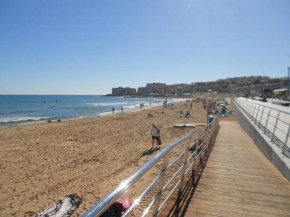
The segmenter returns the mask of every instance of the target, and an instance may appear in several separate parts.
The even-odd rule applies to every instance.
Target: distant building
[[[146,94],[148,94],[148,88],[146,87],[139,87],[137,93],[141,95]]]
[[[166,85],[167,87],[166,83],[147,83],[145,88],[147,88],[148,92],[151,93],[164,93],[165,91]]]
[[[243,86],[239,87],[231,88],[231,92],[233,93],[248,92],[252,94],[261,93],[263,90],[267,89],[272,91],[272,90],[276,89],[281,88],[283,87],[283,83],[266,83],[264,84],[260,84],[247,86]]]
[[[287,90],[288,90],[286,86],[285,88],[284,88],[273,90],[273,93],[274,97],[278,97],[287,95]]]
[[[112,95],[122,96],[123,95],[132,95],[136,94],[136,90],[137,89],[128,87],[122,88],[124,87],[120,87],[116,88],[112,88]]]

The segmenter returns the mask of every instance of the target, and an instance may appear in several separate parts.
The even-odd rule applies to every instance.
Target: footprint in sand
[[[29,217],[37,215],[32,211],[28,211],[24,213],[24,217]]]

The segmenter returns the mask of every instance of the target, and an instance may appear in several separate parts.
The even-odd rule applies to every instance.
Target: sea
[[[95,95],[0,95],[0,127],[44,122],[58,120],[74,119],[78,118],[102,116],[112,114],[112,108],[115,108],[115,112],[117,113],[121,112],[121,107],[123,107],[125,112],[140,109],[140,104],[143,103],[144,107],[156,104],[157,103],[162,103],[167,99],[147,98],[134,98],[114,97],[110,97]],[[181,99],[173,99],[169,101],[177,101]]]

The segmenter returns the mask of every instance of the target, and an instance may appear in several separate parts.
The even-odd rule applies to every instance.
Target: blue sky
[[[290,63],[290,0],[105,0],[0,0],[0,94],[103,94],[110,93],[112,87],[124,86],[139,87],[151,82],[164,82],[168,84],[179,83],[189,83],[199,81],[210,81],[222,78],[240,76],[261,75],[265,74],[271,77],[285,77]]]

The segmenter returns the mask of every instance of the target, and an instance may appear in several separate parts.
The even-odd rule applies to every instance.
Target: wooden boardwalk
[[[199,180],[192,181],[192,175],[188,176],[187,186],[182,195],[181,199],[177,199],[177,195],[173,196],[162,211],[160,217],[169,216],[206,217],[218,216],[231,217],[246,217],[244,216],[254,217],[258,216],[263,217],[290,217],[290,184],[263,154],[259,151],[254,142],[240,126],[237,121],[220,121],[221,127],[214,146]]]

